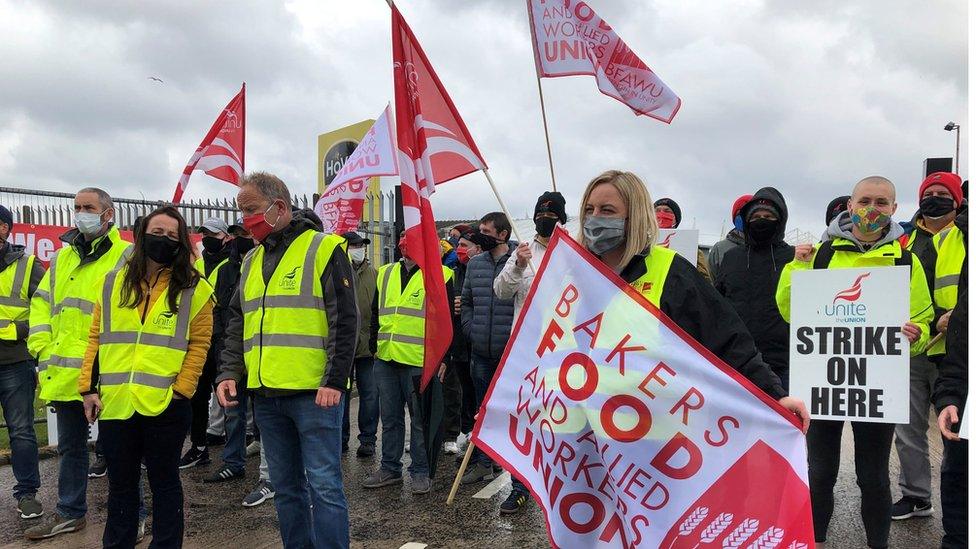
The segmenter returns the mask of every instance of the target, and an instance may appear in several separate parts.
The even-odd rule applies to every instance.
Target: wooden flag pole
[[[934,346],[944,339],[945,335],[945,332],[939,332],[935,337],[931,338],[929,342],[926,346],[923,352],[927,352]]]
[[[469,440],[463,459],[453,484],[446,502],[447,505],[451,505],[455,497],[468,464],[474,449],[474,443]]]
[[[546,111],[543,92],[541,85],[541,78],[538,73],[538,68],[536,69],[538,90],[543,122],[545,139],[546,143],[553,191],[556,191],[556,181],[554,171],[554,166],[551,148],[550,138],[548,128]]]

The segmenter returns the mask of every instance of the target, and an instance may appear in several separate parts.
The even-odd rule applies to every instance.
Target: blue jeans
[[[417,394],[414,390],[414,378],[419,378],[422,373],[422,368],[392,365],[384,360],[376,359],[374,363],[374,372],[380,396],[380,411],[383,427],[381,468],[396,475],[402,475],[402,458],[405,433],[404,406],[410,410],[410,449],[411,463],[408,469],[412,476],[427,477],[429,471],[425,446],[422,421]]]
[[[354,374],[359,398],[358,421],[359,432],[358,439],[361,447],[375,447],[379,417],[379,393],[374,374],[373,357],[362,357],[354,359]],[[343,447],[347,446],[350,435],[350,399],[347,398],[344,405],[343,428]]]
[[[287,548],[347,548],[349,544],[349,519],[340,463],[342,403],[328,408],[321,408],[315,404],[315,392],[275,398],[253,395],[256,422],[261,432],[269,468],[270,478],[276,492],[274,501],[278,517],[283,545]]]
[[[493,359],[482,357],[472,353],[470,363],[471,376],[475,391],[476,411],[480,411],[484,399],[489,388],[499,363],[499,359]],[[474,451],[474,457],[477,463],[486,466],[491,466],[492,462],[488,455],[476,447]]]
[[[224,465],[232,469],[236,472],[244,472],[246,457],[246,435],[248,400],[246,390],[238,389],[238,405],[224,409],[226,442],[222,452],[222,458]]]
[[[89,425],[84,415],[83,405],[81,401],[57,402],[51,402],[55,409],[58,437],[58,453],[60,457],[58,487],[59,500],[57,506],[57,512],[62,518],[77,519],[86,515],[87,511],[86,490],[87,492],[89,459],[87,442],[89,437]]]
[[[36,380],[34,371],[35,361],[24,361],[0,366],[0,406],[3,410],[4,420],[8,427],[13,472],[16,480],[13,493],[15,499],[30,495],[35,495],[40,485],[38,446],[33,422],[34,418],[33,404],[36,386]]]

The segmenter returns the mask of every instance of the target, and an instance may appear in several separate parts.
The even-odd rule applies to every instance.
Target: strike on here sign
[[[887,423],[909,423],[909,343],[900,328],[909,318],[909,266],[877,268],[806,270],[792,272],[791,312],[790,394],[804,401],[814,419],[841,420]]]

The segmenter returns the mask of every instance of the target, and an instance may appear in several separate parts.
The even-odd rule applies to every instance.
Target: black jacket
[[[217,254],[212,255],[204,253],[205,270],[208,276],[219,262],[225,258],[229,260],[219,267],[215,281],[214,296],[216,302],[213,309],[213,327],[212,342],[208,355],[206,368],[212,365],[215,369],[224,346],[224,337],[226,330],[228,318],[227,311],[235,294],[241,275],[240,271],[243,258],[239,252],[235,241],[231,241]]]
[[[320,386],[346,391],[356,349],[358,326],[358,316],[352,269],[348,255],[337,246],[320,279],[328,319],[327,362],[324,375]],[[239,291],[235,290],[229,306],[226,310],[227,316],[223,350],[220,356],[219,374],[215,383],[228,379],[236,380],[240,391],[247,376],[243,358],[243,318]],[[311,209],[296,212],[288,227],[268,236],[261,244],[264,248],[262,271],[265,281],[269,280],[288,247],[295,239],[309,229],[322,231],[321,222]],[[261,387],[254,390],[258,395],[273,397],[304,393],[309,391],[274,389]]]
[[[778,400],[787,395],[780,381],[760,355],[753,339],[733,308],[700,273],[695,266],[680,256],[675,256],[662,290],[660,309],[689,335],[734,369],[741,373],[761,390]],[[632,259],[621,273],[621,277],[628,283],[634,282],[646,272],[646,251]]]
[[[0,365],[6,365],[35,359],[28,351],[26,343],[29,329],[29,321],[15,321],[17,340],[0,340]],[[21,245],[13,245],[5,242],[0,249],[0,272],[9,268],[16,269],[16,262],[25,255],[25,247]],[[32,269],[29,273],[25,273],[28,278],[28,289],[27,294],[29,303],[44,274],[45,270],[39,259],[35,258]]]
[[[746,212],[758,200],[771,201],[778,212],[779,224],[775,235],[771,242],[759,244],[749,232],[748,222],[744,229],[745,245],[736,247],[726,252],[718,272],[714,273],[716,290],[728,300],[748,329],[765,361],[777,374],[786,374],[789,363],[789,325],[782,317],[778,309],[775,297],[780,275],[785,265],[794,259],[794,248],[783,241],[788,214],[784,198],[776,189],[765,187],[756,192],[753,199],[744,205],[742,211]]]
[[[950,318],[946,335],[946,354],[938,363],[938,376],[935,383],[932,400],[939,412],[948,405],[955,405],[961,414],[968,392],[968,253],[962,265],[959,282],[957,303]],[[957,218],[957,225],[964,235],[964,240],[968,250],[968,215]]]

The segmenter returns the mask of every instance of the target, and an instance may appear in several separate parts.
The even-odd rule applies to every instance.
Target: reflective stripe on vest
[[[958,299],[958,287],[962,268],[966,258],[965,240],[962,233],[956,226],[938,234],[932,242],[937,254],[934,273],[933,292],[933,301],[936,308],[944,310],[952,310],[956,306]],[[946,353],[945,337],[933,344],[928,351],[928,356],[940,356]]]
[[[105,236],[111,247],[95,260],[82,264],[82,258],[74,246],[66,246],[60,249],[52,260],[46,275],[48,283],[46,288],[36,290],[34,296],[48,301],[50,309],[50,320],[46,323],[31,326],[31,333],[51,332],[51,341],[38,355],[38,367],[43,373],[38,378],[40,385],[40,398],[49,401],[81,401],[81,396],[78,391],[78,377],[82,360],[87,348],[94,304],[100,298],[103,281],[108,273],[122,268],[130,256],[132,249],[131,244],[121,239],[118,228],[113,226]]]
[[[661,299],[666,279],[676,254],[673,250],[654,245],[645,259],[646,272],[639,278],[629,284],[656,307],[660,308]]]
[[[205,267],[205,260],[201,257],[194,262],[194,266],[201,275],[205,277],[212,287],[216,287],[216,283],[219,270],[223,265],[229,262],[229,258],[225,258],[215,266],[209,275],[206,274]]]
[[[183,365],[189,342],[190,322],[212,296],[212,288],[200,278],[195,287],[182,290],[177,299],[177,312],[170,311],[167,288],[156,300],[146,313],[145,319],[141,318],[141,304],[136,307],[120,306],[122,281],[125,270],[113,272],[106,277],[102,288],[99,345],[99,391],[103,406],[101,419],[126,419],[137,413],[146,416],[157,416],[167,408],[172,398],[172,387]]]
[[[289,245],[266,284],[263,276],[264,248],[260,245],[246,255],[243,264],[239,295],[244,318],[243,349],[248,389],[260,387],[297,390],[319,388],[327,366],[328,322],[320,280],[335,249],[344,239],[335,235],[326,235],[313,230],[306,230]]]
[[[381,266],[377,275],[378,329],[377,340],[377,359],[418,367],[423,367],[424,357],[426,303],[423,273],[419,269],[415,271],[404,289],[401,278],[402,264],[398,262]],[[450,268],[442,267],[445,283],[451,280],[453,272]]]
[[[22,322],[26,323],[29,319],[29,303],[28,294],[29,278],[27,274],[33,265],[34,257],[29,255],[22,255],[14,264],[10,264],[0,274],[0,340],[11,342],[18,340],[16,322]]]

